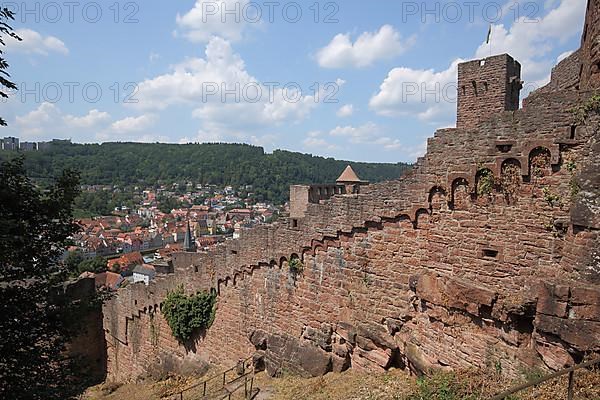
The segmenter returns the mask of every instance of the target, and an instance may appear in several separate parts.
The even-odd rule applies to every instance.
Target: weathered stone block
[[[551,285],[544,283],[539,286],[538,293],[537,312],[562,318],[566,317],[567,305],[569,294],[568,287]]]
[[[577,320],[570,320],[546,315],[542,314],[538,314],[535,321],[535,324],[538,330],[556,335],[566,342],[574,346],[581,351],[596,351],[600,350],[600,322]]]

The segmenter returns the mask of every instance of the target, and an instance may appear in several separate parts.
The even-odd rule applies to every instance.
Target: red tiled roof
[[[122,281],[123,281],[123,277],[119,274],[108,271],[106,272],[99,273],[95,275],[95,281],[96,287],[106,287],[115,290]]]
[[[132,266],[136,265],[140,265],[144,263],[143,257],[140,252],[134,252],[130,253],[124,254],[118,258],[109,260],[108,259],[107,266],[110,270],[114,265],[118,263],[123,269],[127,269]]]
[[[337,182],[343,183],[344,182],[357,182],[357,183],[361,182],[360,178],[358,177],[350,165],[349,164],[337,180]]]

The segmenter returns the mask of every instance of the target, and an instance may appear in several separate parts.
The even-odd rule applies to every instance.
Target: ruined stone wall
[[[287,217],[275,223],[242,231],[240,239],[229,241],[205,253],[181,253],[174,256],[175,274],[146,285],[130,285],[104,308],[104,326],[108,348],[109,378],[124,381],[143,375],[200,368],[207,362],[230,365],[254,353],[264,356],[267,369],[272,375],[287,370],[311,376],[351,368],[372,370],[397,366],[416,370],[494,366],[514,375],[531,367],[556,369],[579,361],[590,352],[600,352],[600,192],[598,188],[599,116],[577,121],[570,110],[590,98],[592,91],[566,90],[561,78],[554,87],[532,93],[521,110],[497,112],[491,118],[474,121],[467,114],[457,129],[440,129],[428,141],[427,152],[410,173],[398,180],[361,187],[361,194],[343,194],[315,203],[307,202],[293,225]],[[216,319],[212,327],[184,345],[175,342],[159,310],[167,291],[182,284],[188,293],[214,289],[218,294]],[[555,69],[555,78],[578,67],[574,56]],[[305,267],[299,275],[289,269],[288,260],[298,256]],[[493,106],[507,109],[506,90]],[[498,82],[516,72],[501,69]],[[582,64],[590,57],[581,49]]]
[[[506,54],[480,59],[458,64],[458,97],[457,128],[473,129],[482,121],[499,112],[510,110],[517,110],[519,106],[519,92],[521,88],[520,73],[521,65]]]
[[[228,242],[205,254],[175,254],[175,276],[161,279],[150,286],[131,285],[104,309],[109,358],[109,375],[115,379],[126,379],[164,369],[180,370],[187,363],[213,362],[230,365],[258,350],[266,357],[268,370],[274,374],[283,369],[311,375],[347,368],[384,368],[394,365],[414,368],[480,366],[499,362],[507,372],[534,366],[557,368],[580,358],[586,351],[600,351],[600,289],[597,272],[590,275],[588,255],[597,244],[598,230],[584,221],[572,225],[569,212],[574,176],[593,159],[587,144],[597,139],[597,123],[574,128],[570,110],[585,94],[573,91],[532,96],[523,111],[507,112],[480,124],[477,133],[458,129],[439,130],[429,141],[427,154],[413,172],[400,180],[366,186],[361,194],[335,196],[321,204],[309,204],[296,229],[286,221],[242,231],[241,239]],[[168,290],[182,283],[188,292],[214,288],[219,292],[217,317],[213,326],[190,346],[179,345],[172,337],[160,313],[160,304]],[[478,170],[488,168],[499,182],[489,194],[477,195]],[[515,188],[501,186],[503,165],[515,164],[520,172]],[[288,270],[286,261],[297,254],[303,260],[304,272],[296,276]],[[152,337],[151,318],[159,333]]]
[[[97,305],[78,313],[77,319],[69,322],[77,333],[74,337],[70,337],[65,350],[65,355],[74,361],[78,372],[77,377],[78,383],[91,385],[100,383],[106,378],[106,346],[103,325],[102,309]],[[77,280],[67,282],[62,285],[58,294],[67,298],[74,303],[90,303],[96,294],[95,278],[82,278]]]
[[[587,10],[581,47],[582,57],[582,61],[580,76],[582,84],[581,87],[586,90],[600,88],[600,0],[588,0]]]
[[[581,50],[578,50],[561,61],[552,69],[550,83],[549,84],[537,90],[545,93],[549,92],[565,90],[579,90],[581,67],[582,69],[581,60]]]

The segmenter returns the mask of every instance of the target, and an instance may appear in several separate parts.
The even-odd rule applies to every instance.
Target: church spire
[[[187,222],[187,229],[184,240],[183,249],[186,252],[195,252],[196,250],[196,246],[194,238],[193,240],[189,219]]]

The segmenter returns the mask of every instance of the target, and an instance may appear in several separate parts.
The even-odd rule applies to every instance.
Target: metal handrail
[[[579,364],[553,373],[524,384],[519,385],[514,387],[494,396],[489,400],[501,400],[512,394],[538,385],[544,382],[554,379],[563,375],[569,374],[568,389],[568,400],[573,400],[574,372],[580,369],[589,367],[600,364],[600,358],[594,360]]]
[[[183,395],[184,393],[201,386],[203,386],[203,392],[202,396],[206,396],[207,392],[207,383],[222,377],[222,384],[220,388],[221,389],[227,384],[235,381],[241,377],[236,378],[230,382],[226,382],[226,377],[227,373],[235,370],[240,365],[240,361],[236,365],[220,373],[193,385],[186,388],[172,395],[181,400],[183,400]],[[250,356],[243,360],[240,360],[242,365],[242,374],[246,376],[246,363],[254,357]]]
[[[251,395],[253,390],[254,376],[254,371],[250,371],[239,377],[227,383],[227,385],[222,388],[226,393],[222,394],[222,397],[218,398],[222,400],[226,398],[231,400],[231,396],[244,387],[244,396],[247,400]],[[226,386],[238,382],[240,384],[232,390],[228,389]],[[250,382],[250,388],[248,388],[248,382]],[[243,385],[241,382],[243,378]]]

